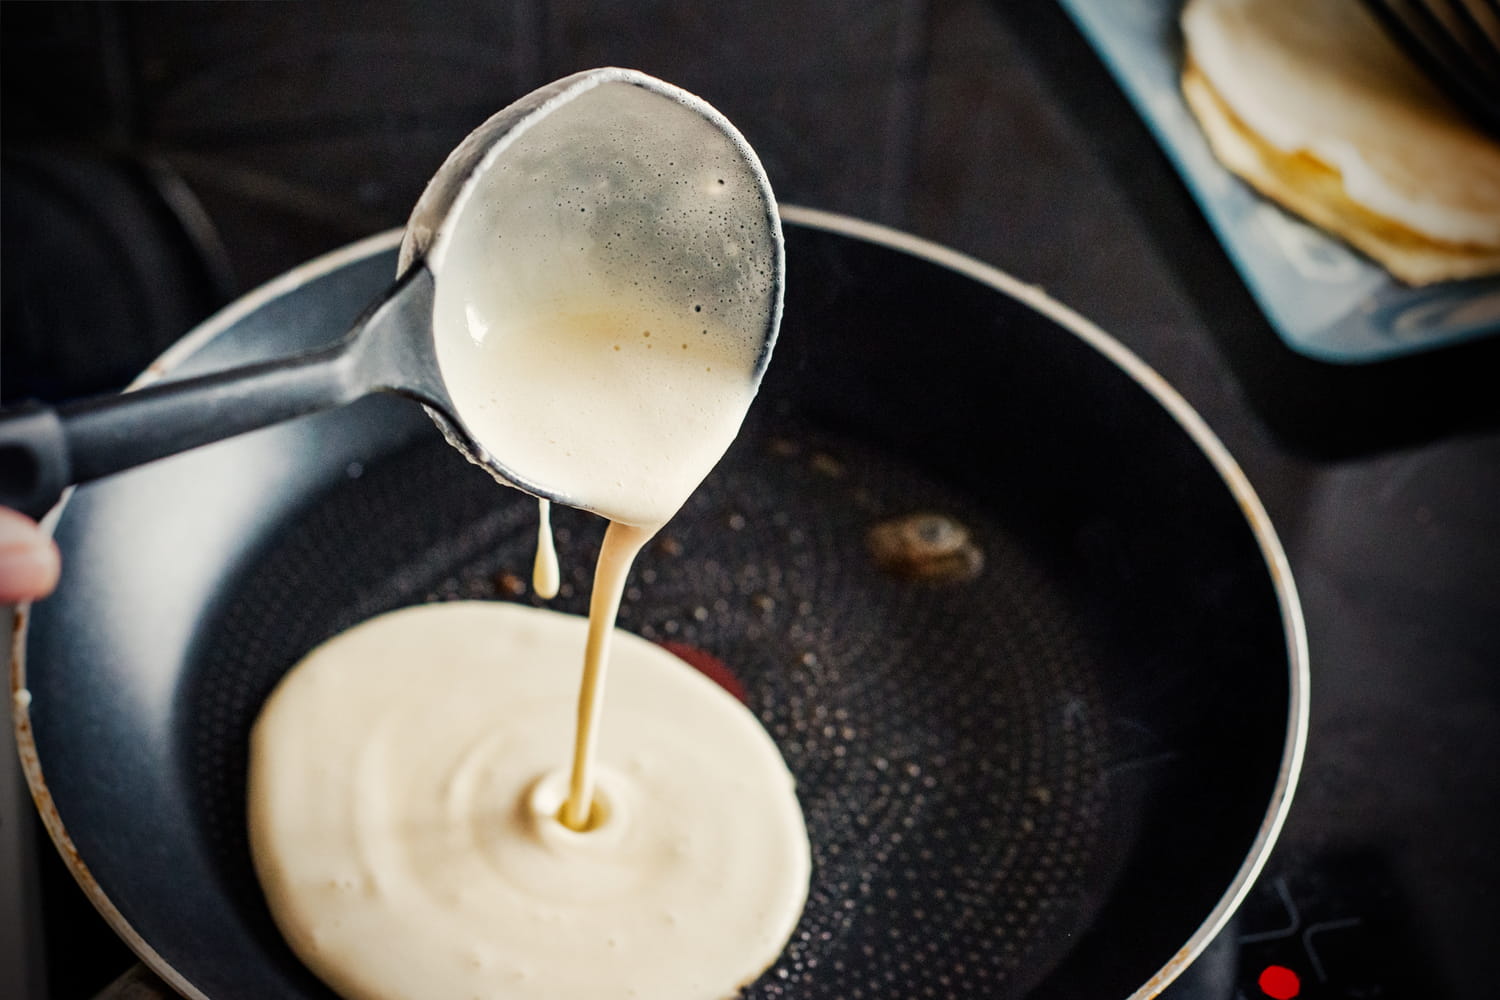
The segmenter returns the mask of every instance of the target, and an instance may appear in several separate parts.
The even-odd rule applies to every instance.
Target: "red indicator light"
[[[1279,965],[1270,965],[1263,970],[1257,981],[1262,992],[1273,1000],[1294,1000],[1301,992],[1300,978],[1293,970]]]

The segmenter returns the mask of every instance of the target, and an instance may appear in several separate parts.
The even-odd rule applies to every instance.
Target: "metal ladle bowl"
[[[65,488],[245,432],[348,403],[379,390],[421,401],[453,446],[499,479],[544,499],[576,505],[577,501],[509,466],[484,448],[467,427],[450,392],[434,336],[434,312],[462,308],[466,282],[503,282],[508,309],[554,309],[560,296],[631,284],[665,309],[703,307],[719,310],[719,325],[747,338],[748,380],[757,385],[773,348],[781,314],[784,258],[779,214],[762,167],[744,138],[712,106],[683,90],[634,70],[603,68],[575,74],[538,89],[488,119],[450,154],[423,191],[406,226],[396,281],[334,345],[305,354],[57,407],[27,405],[0,415],[0,504],[38,517],[55,504]]]

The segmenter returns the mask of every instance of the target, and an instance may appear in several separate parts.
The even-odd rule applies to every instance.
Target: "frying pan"
[[[809,904],[786,952],[747,997],[1145,997],[1155,995],[1206,947],[1245,894],[1279,831],[1298,773],[1306,729],[1306,653],[1300,609],[1279,541],[1235,462],[1177,394],[1115,341],[1036,290],[954,252],[842,216],[787,209],[788,292],[781,341],[749,422],[723,462],[638,564],[620,622],[724,676],[768,726],[797,778],[815,855]],[[370,615],[412,602],[461,598],[533,601],[526,589],[535,510],[449,449],[416,406],[374,398],[196,450],[77,489],[50,517],[67,566],[58,592],[17,616],[13,663],[17,737],[31,790],[53,839],[92,902],[149,967],[187,997],[329,997],[277,936],[252,874],[243,823],[247,732],[261,702],[284,670],[320,640]],[[170,350],[142,379],[175,378],[309,348],[336,338],[394,273],[397,234],[385,234],[313,262],[230,307]],[[976,554],[962,574],[896,572],[870,548],[871,531],[916,514],[963,527]],[[602,527],[596,518],[561,510],[554,521],[566,575],[557,608],[582,613]]]

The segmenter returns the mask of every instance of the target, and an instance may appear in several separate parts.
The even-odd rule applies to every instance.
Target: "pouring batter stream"
[[[480,179],[459,195],[452,223],[432,244],[434,349],[454,408],[480,449],[500,458],[514,484],[608,519],[587,619],[498,603],[428,605],[385,614],[330,639],[293,668],[268,701],[251,736],[250,817],[253,858],[277,923],[299,957],[347,998],[513,996],[713,1000],[730,995],[776,959],[806,900],[811,856],[791,777],[770,738],[745,706],[668,652],[613,627],[630,569],[642,546],[674,515],[734,440],[764,370],[781,312],[780,228],[764,175],[738,134],[702,102],[636,74],[595,84],[498,144]],[[533,581],[543,595],[557,584],[545,498]]]

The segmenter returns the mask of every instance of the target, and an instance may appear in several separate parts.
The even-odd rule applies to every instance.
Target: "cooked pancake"
[[[1181,18],[1188,52],[1182,78],[1185,96],[1219,160],[1263,194],[1368,254],[1400,280],[1414,285],[1500,273],[1500,144],[1467,121],[1410,63],[1355,0],[1191,0]]]

